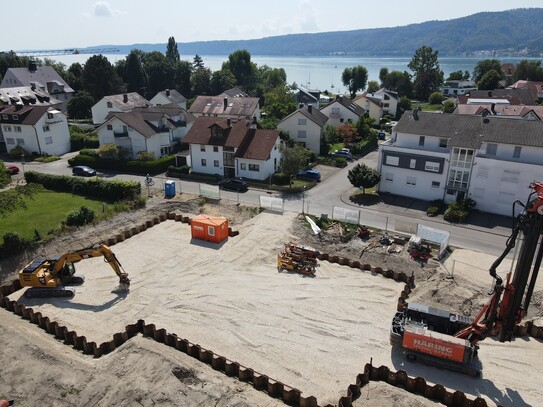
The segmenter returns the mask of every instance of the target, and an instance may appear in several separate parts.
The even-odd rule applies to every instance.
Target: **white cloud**
[[[299,4],[300,16],[299,22],[301,30],[301,32],[316,32],[320,31],[318,22],[319,12],[317,8],[316,9],[311,0],[301,0]]]
[[[94,4],[93,9],[93,15],[97,17],[111,17],[122,14],[126,14],[123,12],[118,10],[114,10],[111,6],[107,1],[98,1]]]

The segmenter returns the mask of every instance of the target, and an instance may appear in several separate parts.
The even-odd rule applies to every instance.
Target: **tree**
[[[388,68],[384,67],[383,66],[380,70],[379,74],[379,78],[381,82],[381,86],[386,87],[384,84],[385,84],[386,77],[388,76],[389,72]]]
[[[123,156],[121,148],[118,145],[114,144],[102,144],[98,149],[98,153],[101,158],[115,160],[121,159]]]
[[[381,177],[378,171],[363,164],[358,164],[348,171],[348,178],[352,185],[359,188],[361,187],[364,188],[364,193],[366,188],[371,188],[379,183]]]
[[[435,104],[441,104],[441,103],[445,98],[441,92],[433,92],[429,97],[429,103],[434,105]]]
[[[363,90],[366,88],[368,77],[368,73],[367,69],[363,66],[358,66],[351,68],[345,68],[342,74],[342,83],[347,86],[350,94],[353,99],[356,95],[357,90]]]
[[[502,78],[500,74],[495,70],[491,70],[487,72],[483,75],[483,76],[477,83],[478,88],[481,90],[491,90],[495,89],[499,87],[499,83]]]
[[[192,96],[191,76],[193,71],[192,64],[187,61],[179,61],[174,68],[174,76],[175,88],[183,95],[188,98]]]
[[[174,37],[172,35],[168,40],[166,54],[166,59],[173,64],[174,64],[180,61],[180,57],[177,44]]]
[[[191,75],[192,95],[209,95],[210,93],[211,70],[208,68],[199,68]]]
[[[443,84],[443,73],[439,67],[438,56],[438,51],[434,51],[430,46],[423,46],[417,49],[408,66],[414,73],[414,87],[415,95],[422,100],[427,100],[430,94],[438,89],[439,85]]]
[[[210,85],[210,93],[214,95],[218,95],[227,90],[235,86],[236,82],[236,79],[232,73],[232,72],[226,69],[221,69],[221,70],[213,72],[211,76]]]
[[[502,69],[500,60],[495,59],[486,59],[477,62],[474,69],[472,79],[474,82],[478,83],[486,73],[492,70],[496,71],[501,79],[505,79],[505,75]]]
[[[286,144],[282,144],[281,149],[281,172],[285,175],[290,179],[298,173],[307,163],[310,156],[310,151],[303,147],[299,145],[295,145],[291,147],[286,146]],[[290,187],[292,184],[290,181]]]
[[[256,88],[257,70],[256,65],[252,62],[250,53],[246,50],[238,50],[228,55],[228,61],[223,63],[222,68],[230,70],[235,77],[237,85],[244,89],[246,93],[250,93]]]
[[[362,138],[366,138],[370,136],[374,131],[373,131],[372,127],[375,122],[375,119],[369,117],[361,116],[358,120],[356,124],[356,128],[358,137]]]
[[[324,129],[324,137],[325,141],[329,144],[335,144],[339,142],[340,140],[337,134],[336,128],[335,127],[330,125],[326,125]]]
[[[141,53],[137,51],[133,50],[126,56],[126,62],[124,74],[123,78],[127,88],[127,92],[137,92],[141,94],[141,95],[145,95],[146,91],[148,87],[148,79],[142,64],[141,59]]]
[[[382,85],[385,88],[397,92],[400,97],[403,96],[410,98],[413,96],[413,86],[410,75],[407,72],[393,71],[385,75]]]
[[[293,93],[285,86],[278,86],[265,94],[264,97],[265,102],[263,109],[270,118],[275,118],[281,120],[296,110],[296,101]]]
[[[81,81],[82,89],[90,93],[96,102],[106,95],[119,94],[122,89],[121,82],[113,66],[105,56],[101,55],[94,55],[89,58],[85,64],[82,72]]]
[[[81,79],[82,75],[83,67],[80,63],[73,63],[68,69],[66,73],[65,79],[67,83],[71,86],[74,91],[77,92],[81,90]]]
[[[447,77],[446,81],[459,80],[459,81],[464,80],[469,80],[470,76],[470,75],[469,71],[465,70],[467,71],[458,70],[450,73],[448,79]]]
[[[453,113],[456,107],[455,103],[454,101],[449,99],[450,100],[446,100],[443,104],[443,113]]]
[[[91,108],[95,104],[94,99],[90,93],[85,91],[78,92],[68,103],[67,108],[68,116],[73,119],[84,119],[92,117]]]
[[[412,108],[412,104],[410,99],[405,96],[402,96],[399,101],[398,106],[399,113],[400,115],[404,113],[405,111],[413,109]]]
[[[164,54],[157,51],[144,54],[143,58],[143,67],[148,79],[148,86],[146,96],[153,97],[156,93],[165,89],[170,89],[174,88],[174,84],[175,74],[174,65],[167,60]]]
[[[367,92],[370,93],[377,92],[375,91],[379,90],[379,83],[376,81],[369,81],[368,83]]]
[[[519,80],[538,81],[543,81],[543,69],[541,66],[541,60],[522,60],[517,65],[513,74],[513,81],[515,82]]]
[[[356,128],[352,125],[348,123],[346,123],[337,127],[337,134],[338,136],[342,141],[344,145],[348,145],[352,143],[354,140],[357,134]]]
[[[202,58],[197,53],[193,59],[193,69],[195,69],[195,70],[204,68],[204,63]]]
[[[287,87],[287,78],[285,70],[282,68],[272,68],[266,65],[264,65],[257,68],[257,77],[256,92],[255,97],[262,97],[268,92],[277,87]]]

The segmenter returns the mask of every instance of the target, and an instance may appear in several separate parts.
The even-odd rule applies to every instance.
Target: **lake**
[[[289,57],[263,56],[253,55],[250,59],[259,66],[267,65],[273,68],[283,68],[287,75],[287,82],[290,84],[294,82],[305,87],[322,91],[327,90],[333,93],[343,93],[347,91],[345,86],[341,82],[341,76],[345,68],[361,65],[368,69],[368,80],[374,80],[379,82],[379,72],[382,67],[387,67],[389,71],[406,71],[412,73],[407,65],[411,62],[411,57],[395,58],[361,57],[332,56],[326,57]],[[445,58],[439,58],[440,67],[443,71],[446,79],[449,73],[460,70],[473,73],[473,69],[477,62],[485,58],[469,57]],[[47,57],[70,66],[73,63],[78,62],[84,64],[91,54],[80,54],[76,55],[64,55]],[[219,70],[228,57],[215,55],[209,56],[201,55],[204,65],[214,71]],[[127,55],[119,54],[104,54],[111,63],[124,59]],[[523,58],[498,58],[504,63],[517,63]],[[193,56],[182,55],[181,59],[192,62]]]

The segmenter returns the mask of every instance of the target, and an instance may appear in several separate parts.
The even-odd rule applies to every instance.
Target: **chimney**
[[[304,105],[305,104],[301,103],[299,105],[299,109],[302,109]]]
[[[226,97],[224,97],[224,103],[223,110],[227,110],[226,109],[228,105],[228,98]]]
[[[496,115],[495,107],[495,103],[492,103],[491,106],[491,111],[493,115]]]
[[[28,70],[31,72],[35,72],[37,69],[37,64],[35,60],[31,59],[30,59],[28,63]]]
[[[340,96],[339,94],[336,94],[336,100],[339,100]]]
[[[257,129],[257,120],[256,116],[253,116],[253,120],[250,126],[250,129]]]
[[[488,97],[492,97],[492,91],[488,91]]]
[[[123,102],[126,103],[128,102],[128,96],[129,95],[125,94],[123,96]]]
[[[169,97],[170,95],[170,91],[171,90],[167,89],[165,91],[166,96]]]
[[[416,107],[413,111],[413,116],[414,120],[419,120],[418,114],[419,108],[420,107]]]
[[[231,119],[229,118],[227,118],[227,126],[230,127],[231,127]]]
[[[308,112],[311,114],[312,114],[312,106],[313,108],[312,104],[308,104],[307,107]]]

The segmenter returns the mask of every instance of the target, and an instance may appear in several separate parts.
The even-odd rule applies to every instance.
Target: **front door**
[[[227,178],[234,178],[235,176],[235,168],[229,167],[224,167],[224,176]]]

